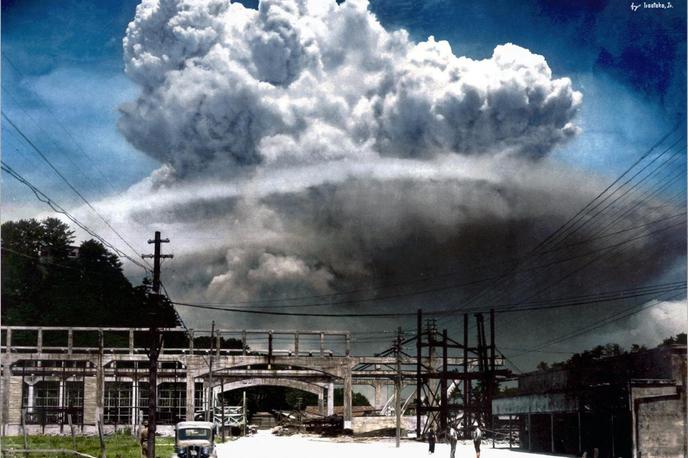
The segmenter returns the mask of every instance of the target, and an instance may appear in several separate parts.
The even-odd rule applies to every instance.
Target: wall
[[[684,432],[686,417],[686,407],[685,398],[678,395],[638,399],[636,403],[637,443],[638,457],[656,457],[660,458],[677,457],[684,457],[686,450],[686,438]]]
[[[353,417],[353,421],[352,425],[354,434],[357,435],[370,433],[376,431],[387,429],[396,429],[396,417],[392,416],[363,416],[361,417]],[[403,416],[401,419],[401,423],[402,435],[405,436],[404,430],[415,432],[416,424],[416,416]]]

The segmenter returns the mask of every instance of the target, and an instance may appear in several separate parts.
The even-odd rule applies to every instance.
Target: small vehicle
[[[177,424],[175,428],[175,458],[217,458],[217,451],[214,443],[215,431],[214,423],[202,421],[184,421]]]

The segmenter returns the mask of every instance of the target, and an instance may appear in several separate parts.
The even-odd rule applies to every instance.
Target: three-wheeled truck
[[[175,430],[175,458],[217,458],[217,453],[214,441],[215,433],[215,428],[213,422],[195,421],[185,421],[177,424]]]

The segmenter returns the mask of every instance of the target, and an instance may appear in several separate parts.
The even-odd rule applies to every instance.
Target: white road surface
[[[399,449],[395,448],[395,441],[391,439],[378,439],[324,438],[308,435],[299,435],[279,437],[274,435],[269,431],[260,431],[255,435],[218,445],[218,458],[374,458],[412,458],[429,457],[427,443],[411,441],[402,441]],[[525,458],[551,457],[555,455],[544,455],[514,451],[508,449],[492,449],[488,443],[483,443],[481,450],[481,458]],[[472,443],[467,442],[457,444],[456,458],[475,458],[475,453]],[[431,457],[449,458],[449,444],[437,444],[435,454]]]

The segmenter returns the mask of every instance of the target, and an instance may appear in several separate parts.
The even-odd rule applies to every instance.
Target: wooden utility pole
[[[401,401],[401,359],[402,331],[400,326],[397,331],[397,335],[395,345],[396,369],[395,386],[395,406],[396,428],[396,443],[395,441],[396,448],[400,448],[401,422],[401,410],[402,406]]]
[[[208,387],[208,409],[206,415],[206,421],[214,421],[213,400],[214,399],[213,392],[213,366],[214,344],[214,333],[215,323],[213,320],[211,325],[210,344],[209,364]]]
[[[148,447],[147,458],[155,458],[155,452],[156,415],[157,407],[157,382],[158,360],[162,344],[162,337],[158,327],[160,299],[160,277],[161,259],[166,258],[173,258],[171,254],[161,255],[161,243],[169,243],[169,239],[161,239],[160,231],[156,231],[153,240],[148,240],[148,244],[154,244],[154,254],[142,255],[142,258],[153,258],[154,262],[153,278],[151,299],[154,310],[151,311],[151,321],[149,330],[150,344],[148,355],[149,359],[149,397],[148,432],[147,443]]]

